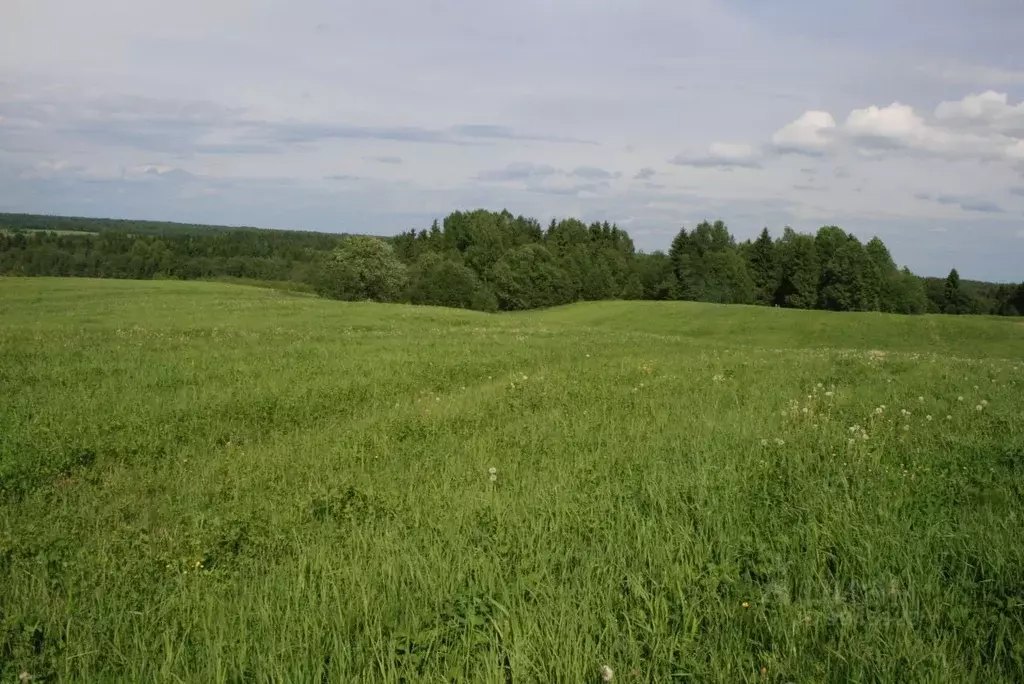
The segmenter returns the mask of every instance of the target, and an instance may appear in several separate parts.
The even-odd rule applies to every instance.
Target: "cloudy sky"
[[[457,208],[507,209],[546,221],[553,216],[615,221],[645,250],[665,249],[679,227],[721,217],[740,239],[788,225],[805,232],[833,222],[862,237],[882,236],[899,262],[924,275],[943,275],[955,265],[964,277],[1021,281],[1024,275],[1024,5],[1018,0],[771,0],[363,0],[90,0],[4,0],[0,15],[0,210],[157,219],[387,234],[428,224]]]

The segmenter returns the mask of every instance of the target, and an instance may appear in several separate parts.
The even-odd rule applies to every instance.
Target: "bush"
[[[397,257],[391,245],[377,238],[362,236],[346,236],[336,249],[320,262],[313,272],[312,284],[316,292],[322,296],[344,300],[373,300],[383,302],[396,301],[400,299],[408,281],[407,268]]]

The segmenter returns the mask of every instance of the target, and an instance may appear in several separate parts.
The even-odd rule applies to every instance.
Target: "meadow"
[[[65,279],[0,279],[0,682],[16,681],[23,671],[38,681],[125,682],[598,682],[611,670],[614,682],[1024,682],[1024,325],[1020,319],[834,313],[677,302],[601,302],[512,314],[322,300],[305,294],[226,283]]]

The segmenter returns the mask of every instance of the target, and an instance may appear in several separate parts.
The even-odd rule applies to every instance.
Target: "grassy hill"
[[[601,666],[614,668],[616,682],[1020,681],[1024,675],[1024,327],[1019,319],[843,314],[672,302],[607,302],[507,315],[395,305],[346,304],[280,291],[217,283],[0,278],[0,682],[20,674],[74,681],[392,681],[554,682],[598,681]]]

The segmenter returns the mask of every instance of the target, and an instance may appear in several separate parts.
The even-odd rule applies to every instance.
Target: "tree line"
[[[389,238],[322,233],[30,215],[0,215],[0,274],[150,279],[158,277],[188,279],[228,277],[291,282],[333,299],[405,302],[493,311],[524,310],[586,300],[626,299],[683,300],[845,311],[1011,315],[1024,314],[1024,283],[1012,285],[962,281],[954,269],[947,278],[921,278],[896,264],[884,243],[876,237],[865,243],[837,226],[824,226],[811,236],[787,228],[774,239],[766,228],[756,239],[737,242],[722,221],[706,222],[678,232],[667,251],[638,252],[628,234],[613,224],[565,219],[542,226],[537,220],[501,211],[455,211],[426,230],[410,230]]]

